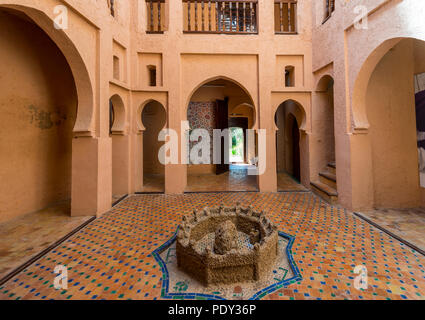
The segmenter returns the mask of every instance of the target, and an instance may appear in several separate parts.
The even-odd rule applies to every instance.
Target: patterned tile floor
[[[256,210],[268,210],[271,219],[279,225],[279,229],[296,237],[293,247],[293,255],[303,279],[269,295],[264,299],[425,299],[425,257],[371,226],[344,209],[330,206],[311,193],[300,192],[296,193],[232,193],[169,195],[143,195],[129,197],[111,211],[95,221],[0,288],[0,299],[160,299],[162,273],[151,252],[171,238],[181,220],[182,214],[205,207],[219,204],[232,205],[236,202],[251,203]],[[55,277],[54,268],[58,265],[68,266],[69,286],[67,290],[57,290],[52,286]],[[368,290],[356,290],[353,285],[355,276],[353,269],[362,263],[368,268]]]

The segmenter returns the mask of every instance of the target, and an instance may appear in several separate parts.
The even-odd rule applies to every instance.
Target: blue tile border
[[[163,275],[161,293],[161,298],[168,299],[192,300],[198,298],[203,298],[207,300],[227,300],[220,296],[197,293],[169,293],[169,274],[165,263],[160,256],[161,253],[173,244],[177,237],[178,227],[174,235],[169,240],[152,252],[153,256],[161,268]],[[295,237],[280,231],[279,232],[279,236],[289,240],[288,244],[286,248],[286,252],[290,266],[294,275],[292,278],[281,281],[263,289],[253,295],[249,300],[259,300],[263,297],[275,291],[291,284],[302,280],[301,274],[292,255],[292,246],[295,241]]]

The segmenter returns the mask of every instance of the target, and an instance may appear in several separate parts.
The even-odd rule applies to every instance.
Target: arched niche
[[[56,29],[54,26],[54,10],[45,3],[34,1],[26,1],[25,5],[9,4],[0,4],[0,9],[13,11],[28,18],[44,31],[57,46],[65,57],[71,69],[75,82],[78,98],[78,105],[77,118],[73,130],[75,135],[86,136],[91,136],[95,135],[94,120],[94,97],[92,80],[88,70],[86,62],[76,46],[76,41],[75,36],[69,29]],[[51,16],[47,15],[49,11]],[[73,22],[69,21],[70,25]]]
[[[110,99],[110,108],[112,121],[110,122],[111,126],[110,130],[112,135],[113,134],[124,134],[126,130],[126,109],[123,100],[119,94],[114,94]]]
[[[165,192],[165,162],[164,155],[159,151],[165,142],[159,140],[159,135],[161,131],[167,127],[167,113],[165,107],[159,102],[155,100],[149,100],[140,108],[139,121],[139,128],[143,128],[143,192]]]

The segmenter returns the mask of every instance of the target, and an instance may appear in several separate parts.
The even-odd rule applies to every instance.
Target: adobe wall
[[[0,98],[0,126],[1,130],[0,147],[1,152],[0,165],[0,223],[23,214],[40,210],[62,201],[68,201],[71,197],[72,130],[76,119],[77,103],[77,95],[71,71],[64,57],[55,44],[36,26],[30,22],[17,18],[9,13],[0,12],[0,68],[2,72],[0,76],[1,93]]]
[[[263,1],[259,3],[259,35],[224,35],[182,34],[184,14],[182,3],[178,1],[166,1],[170,14],[167,21],[167,30],[162,34],[146,34],[147,27],[145,19],[148,13],[143,3],[135,3],[133,12],[138,12],[140,17],[134,25],[136,31],[132,35],[134,51],[131,60],[138,65],[134,70],[145,70],[146,64],[137,57],[153,54],[161,58],[162,85],[155,88],[136,85],[134,89],[153,94],[159,91],[167,93],[169,109],[168,118],[170,127],[180,133],[181,121],[187,119],[187,107],[190,100],[200,100],[196,95],[192,98],[197,89],[207,82],[217,79],[231,80],[242,87],[252,100],[255,108],[255,116],[254,129],[267,129],[267,169],[265,174],[259,177],[260,191],[276,191],[276,168],[274,112],[279,104],[289,98],[297,99],[302,96],[301,100],[307,116],[304,122],[307,128],[310,123],[310,94],[312,85],[311,70],[311,2],[301,0],[298,7],[298,15],[299,35],[274,35],[274,3]],[[187,165],[170,165],[165,168],[166,178],[166,193],[182,193],[186,187]],[[295,87],[286,88],[284,84],[284,69],[285,65],[295,65],[296,81]],[[308,172],[308,162],[306,162],[304,171]],[[305,181],[308,186],[309,181],[308,176]]]
[[[413,78],[415,65],[413,40],[408,39],[402,41],[386,54],[377,66],[371,77],[366,98],[368,120],[370,124],[369,135],[371,140],[374,192],[374,203],[376,207],[388,207],[392,208],[415,207],[420,205],[419,194],[419,184],[418,155],[416,139],[416,122]]]
[[[276,164],[278,173],[279,172],[285,172],[286,168],[285,157],[285,116],[286,116],[285,112],[284,107],[281,107],[277,110],[276,115],[276,125],[278,129],[276,133],[276,139],[277,145],[278,147],[276,151],[277,155],[276,159],[277,163]]]
[[[44,98],[58,108],[68,103],[64,93],[71,93],[74,86],[76,92],[75,102],[78,102],[78,111],[74,116],[73,123],[69,127],[70,145],[65,143],[60,152],[73,152],[68,168],[60,169],[64,178],[63,182],[72,188],[65,197],[72,200],[71,209],[73,215],[99,215],[109,210],[111,206],[112,184],[112,142],[109,136],[109,108],[99,108],[107,105],[110,97],[107,83],[112,65],[109,59],[112,54],[110,31],[108,25],[110,21],[104,18],[109,16],[106,1],[91,2],[88,7],[86,2],[70,0],[66,2],[53,0],[36,1],[28,0],[5,1],[0,0],[0,11],[12,10],[28,20],[34,22],[59,49],[69,67],[73,80],[59,88],[60,83],[53,77],[58,77],[66,70],[66,66],[52,69],[56,73],[48,79],[38,81],[39,86],[45,86],[44,91],[51,90],[63,96],[53,98],[46,93]],[[68,11],[68,28],[57,30],[53,22],[58,13],[59,6],[65,4]],[[57,156],[48,157],[44,152],[44,159],[37,170],[46,165],[55,169],[56,165],[51,163],[53,157],[55,163],[61,157]],[[36,204],[29,208],[22,207],[25,214],[49,203],[42,195],[37,197],[43,204]],[[26,48],[29,57],[42,47],[39,43],[34,43]],[[31,177],[32,183],[25,187],[29,190],[38,190],[40,182]],[[53,189],[64,190],[55,182],[57,178],[50,178],[49,184]],[[26,67],[28,75],[36,76],[31,67],[22,62],[21,67]],[[19,182],[12,179],[5,184],[1,187],[8,188]],[[37,104],[36,95],[29,97],[33,92],[27,89],[28,97]],[[26,81],[21,80],[20,87],[25,87]],[[9,83],[1,89],[8,90]],[[50,191],[45,191],[46,196],[50,197]],[[28,130],[20,130],[21,135]],[[10,46],[16,41],[11,39]],[[66,178],[68,171],[70,178]],[[19,39],[17,34],[14,38]]]
[[[330,19],[323,24],[319,14],[313,11],[316,26],[313,31],[313,69],[317,83],[324,74],[329,73],[334,77],[335,82],[334,86],[336,158],[339,201],[343,206],[354,209],[372,208],[375,204],[375,195],[389,199],[391,195],[398,193],[387,189],[379,189],[379,182],[374,182],[376,175],[374,163],[378,155],[371,137],[372,124],[368,118],[368,109],[370,104],[366,99],[369,81],[376,66],[385,54],[403,38],[425,39],[425,31],[423,27],[423,21],[417,13],[424,10],[425,5],[422,1],[402,0],[374,0],[368,1],[353,0],[349,1],[337,1],[335,10]],[[354,9],[361,4],[366,7],[367,29],[356,28],[355,24],[356,18],[360,13]],[[412,205],[412,201],[400,194],[400,200],[396,203],[390,201],[378,200],[378,204],[395,205]],[[393,171],[387,174],[397,177],[398,173]],[[394,101],[400,101],[398,97],[393,97]],[[411,133],[408,130],[400,136]],[[399,157],[392,159],[397,162]],[[417,197],[414,191],[412,197]],[[418,167],[412,163],[413,168]]]

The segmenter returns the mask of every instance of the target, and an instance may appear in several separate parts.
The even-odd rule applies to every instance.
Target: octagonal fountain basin
[[[277,227],[261,212],[254,211],[252,207],[243,208],[238,204],[233,207],[226,207],[222,206],[195,211],[190,216],[185,216],[177,234],[176,252],[178,268],[206,286],[221,284],[229,284],[250,281],[258,281],[264,278],[270,271],[276,260],[278,252],[278,234]]]

